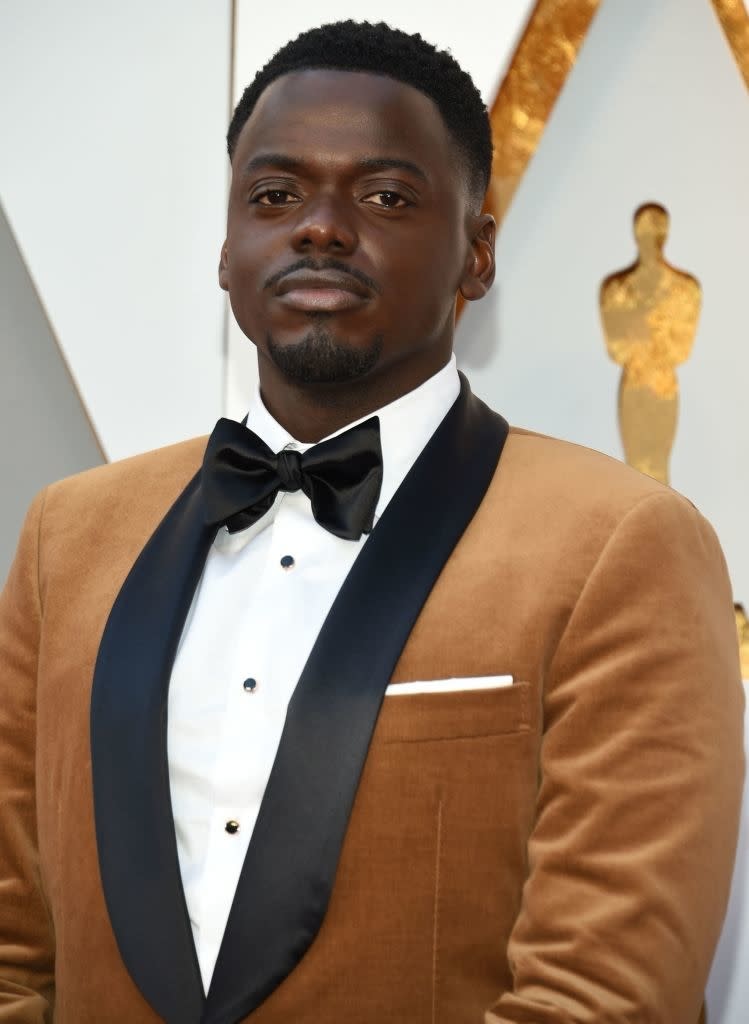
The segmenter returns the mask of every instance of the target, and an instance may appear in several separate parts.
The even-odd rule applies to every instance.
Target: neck
[[[664,262],[664,247],[656,244],[641,244],[639,247],[639,262],[643,264],[652,264]]]
[[[305,384],[288,380],[268,357],[260,352],[258,360],[261,396],[268,411],[295,439],[303,443],[314,443],[389,404],[418,387],[446,365],[451,355],[450,351],[440,354],[426,365],[422,362],[415,366],[400,365],[397,372],[373,372],[358,380],[341,383],[319,384]]]

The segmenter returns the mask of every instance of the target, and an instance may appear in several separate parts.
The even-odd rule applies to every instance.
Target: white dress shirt
[[[182,880],[204,986],[208,990],[242,866],[280,740],[288,704],[321,627],[342,584],[366,540],[350,541],[337,538],[314,522],[308,497],[302,491],[279,494],[272,508],[250,528],[232,535],[222,527],[211,549],[183,631],[172,674],[168,702],[168,758],[172,805]],[[374,525],[459,393],[459,380],[454,359],[418,388],[371,415],[379,416],[383,457],[383,481]],[[248,415],[248,424],[275,453],[287,446],[306,451],[269,413],[256,393]]]

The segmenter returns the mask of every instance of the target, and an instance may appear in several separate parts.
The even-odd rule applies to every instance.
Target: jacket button
[[[238,821],[232,819],[226,822],[225,827],[226,832],[232,835],[236,834],[240,830],[240,825]]]

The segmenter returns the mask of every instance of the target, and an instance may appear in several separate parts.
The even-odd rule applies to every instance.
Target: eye
[[[294,204],[300,202],[299,197],[288,191],[283,189],[267,189],[253,196],[251,202],[261,206],[270,207],[282,207]]]
[[[372,194],[364,198],[364,201],[373,205],[389,209],[395,209],[404,207],[410,205],[406,199],[397,192],[390,190],[384,190]]]

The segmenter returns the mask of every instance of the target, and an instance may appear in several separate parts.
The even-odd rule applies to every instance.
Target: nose
[[[315,251],[329,253],[344,254],[353,252],[357,245],[358,239],[351,213],[346,211],[344,203],[332,197],[318,197],[305,201],[293,231],[292,244],[295,250],[301,252]]]

